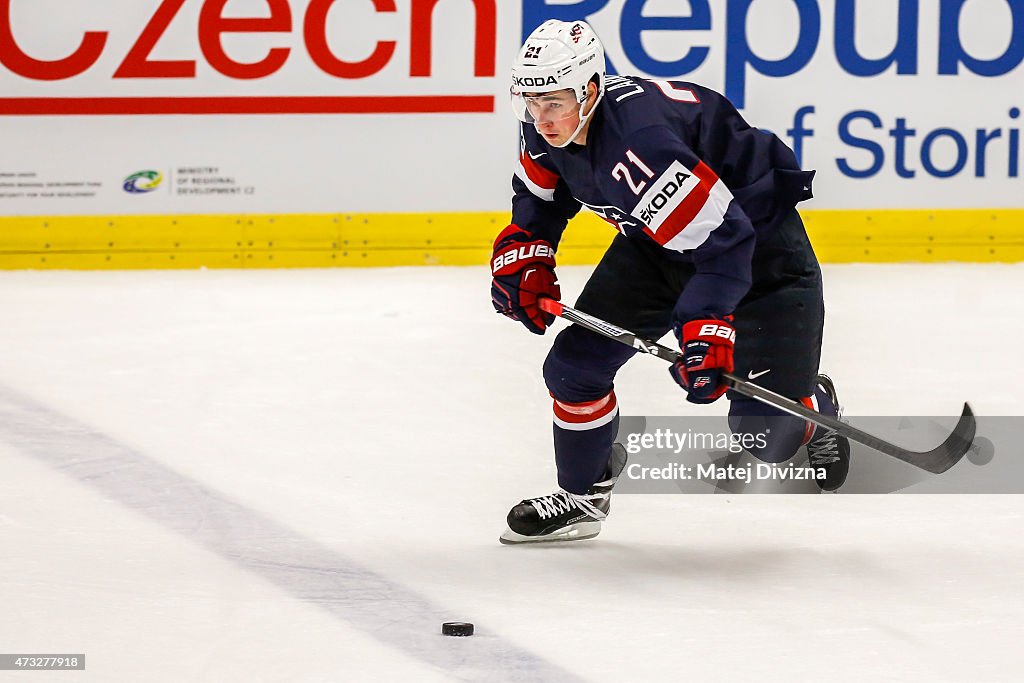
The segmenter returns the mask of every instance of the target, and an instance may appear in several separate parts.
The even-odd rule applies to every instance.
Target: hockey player
[[[801,171],[792,151],[775,136],[749,126],[724,96],[693,83],[606,75],[603,46],[589,24],[551,20],[534,30],[521,49],[512,68],[512,104],[521,123],[520,155],[513,179],[512,223],[495,238],[492,260],[492,299],[495,309],[541,335],[554,319],[538,307],[540,297],[561,298],[555,271],[555,253],[567,221],[585,206],[620,231],[579,296],[577,308],[654,340],[673,330],[685,359],[670,367],[671,376],[687,393],[688,402],[711,403],[726,393],[722,372],[734,372],[831,416],[839,413],[832,381],[818,373],[824,314],[820,268],[794,205],[810,197],[813,172]],[[509,543],[584,539],[596,536],[608,512],[612,488],[625,463],[625,451],[615,443],[619,409],[612,383],[617,371],[636,351],[575,325],[557,334],[542,371],[553,400],[555,457],[560,491],[514,505],[500,540]],[[736,433],[758,434],[772,420],[765,447],[752,449],[752,455],[766,462],[786,462],[806,443],[811,464],[828,472],[819,487],[835,491],[847,477],[850,443],[836,434],[738,395],[730,394],[729,427]]]

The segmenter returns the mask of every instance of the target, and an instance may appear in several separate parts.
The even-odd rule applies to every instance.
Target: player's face
[[[576,130],[579,124],[580,106],[571,90],[561,90],[555,92],[535,94],[524,94],[527,110],[534,121],[536,128],[549,144],[556,145],[564,143]]]

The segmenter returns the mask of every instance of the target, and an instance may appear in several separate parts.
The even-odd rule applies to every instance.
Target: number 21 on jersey
[[[618,181],[625,181],[629,186],[634,195],[639,195],[643,189],[647,184],[647,180],[640,180],[639,184],[634,178],[630,167],[622,162],[618,162],[612,169],[612,177]],[[631,149],[626,151],[626,157],[639,171],[639,173],[650,179],[654,177],[654,173]]]

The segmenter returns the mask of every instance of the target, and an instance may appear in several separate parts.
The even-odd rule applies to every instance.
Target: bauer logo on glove
[[[711,403],[725,394],[728,388],[722,377],[723,373],[731,373],[734,369],[733,352],[735,341],[735,330],[731,324],[731,315],[720,319],[689,321],[676,328],[683,356],[670,367],[670,373],[675,381],[687,391],[687,401],[699,404]]]
[[[522,323],[527,329],[536,334],[544,334],[548,325],[554,321],[554,316],[540,309],[538,301],[542,298],[560,299],[560,291],[555,273],[554,247],[546,241],[536,239],[525,230],[515,225],[510,225],[496,238],[491,259],[493,280],[491,289],[492,303],[497,312]]]
[[[728,340],[732,343],[735,343],[735,331],[730,325],[706,324],[700,328],[699,336],[704,337],[721,337]]]
[[[504,252],[495,258],[492,264],[492,274],[507,274],[503,270],[507,267],[519,261],[525,261],[535,258],[551,257],[553,264],[554,254],[554,250],[548,245],[542,242],[534,242],[526,246],[513,249]]]

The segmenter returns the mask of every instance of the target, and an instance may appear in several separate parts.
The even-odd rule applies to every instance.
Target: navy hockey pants
[[[735,375],[758,374],[757,383],[784,396],[799,399],[813,395],[820,356],[824,317],[821,271],[798,213],[794,210],[770,236],[758,242],[752,261],[753,286],[735,310]],[[603,478],[618,424],[613,383],[618,369],[636,353],[634,349],[574,325],[559,332],[544,363],[544,379],[555,401],[555,453],[560,487],[579,494]],[[650,339],[659,339],[671,329],[673,308],[695,269],[692,264],[668,259],[663,248],[653,243],[617,235],[576,302],[576,308]],[[757,433],[764,417],[773,417],[773,430],[766,447],[751,454],[767,462],[783,462],[794,455],[805,439],[806,422],[729,391],[731,429],[738,433]]]

